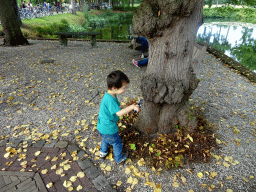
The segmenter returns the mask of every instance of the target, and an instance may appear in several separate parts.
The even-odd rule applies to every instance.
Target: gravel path
[[[118,98],[121,102],[128,98],[136,98],[141,97],[140,88],[140,78],[146,68],[135,68],[131,62],[132,58],[141,55],[128,48],[128,44],[108,43],[98,42],[96,48],[91,49],[89,42],[75,41],[69,41],[67,47],[61,47],[57,41],[31,41],[32,45],[12,48],[0,46],[0,137],[32,138],[37,141],[43,137],[47,138],[54,130],[59,130],[50,137],[77,143],[83,139],[88,138],[85,142],[87,151],[96,165],[102,163],[95,159],[95,155],[91,153],[100,141],[100,137],[94,130],[94,119],[97,119],[101,98],[106,88],[105,80],[108,73],[113,70],[119,69],[125,72],[129,77],[131,82],[126,93]],[[203,111],[206,118],[214,127],[215,134],[222,143],[219,151],[210,163],[193,163],[177,169],[157,171],[152,171],[151,167],[139,166],[135,162],[131,162],[141,172],[149,173],[150,186],[155,184],[156,190],[161,187],[162,191],[228,191],[228,189],[235,191],[256,191],[256,118],[256,86],[245,78],[210,55],[206,54],[203,63],[196,67],[196,74],[201,81],[198,87],[191,97],[190,102]],[[124,170],[132,165],[128,163],[123,167],[117,166],[113,161],[105,160],[105,164],[111,167],[111,171],[106,171],[105,176],[113,185],[122,180],[121,186],[117,186],[117,191],[125,191],[133,185],[126,182],[129,177],[136,178],[131,174],[126,174]],[[131,191],[154,191],[154,188],[143,184],[148,180],[144,177],[137,177],[138,182]],[[53,58],[55,63],[39,63],[38,60]],[[179,176],[175,182],[176,173],[187,179],[185,185]],[[199,178],[197,173],[202,171],[203,177]],[[193,174],[189,173],[187,169],[193,169]],[[4,40],[0,39],[1,45]]]

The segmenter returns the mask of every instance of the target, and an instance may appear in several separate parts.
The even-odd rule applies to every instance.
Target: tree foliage
[[[256,1],[254,0],[209,0],[205,0],[205,4],[207,4],[210,8],[213,4],[217,4],[217,1],[218,1],[218,4],[227,4],[240,5],[255,6],[256,6]]]

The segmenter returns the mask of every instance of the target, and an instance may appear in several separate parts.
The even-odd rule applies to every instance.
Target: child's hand
[[[139,105],[134,105],[134,110],[135,112],[139,112],[140,110],[140,109]]]

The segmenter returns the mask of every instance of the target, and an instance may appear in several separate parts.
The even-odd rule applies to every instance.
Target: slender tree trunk
[[[134,7],[134,0],[132,0],[132,7]]]
[[[92,10],[91,9],[91,0],[88,0],[88,11]]]
[[[128,0],[127,3],[128,7],[130,7],[130,0]]]
[[[20,28],[20,24],[17,18],[17,15],[15,11],[16,7],[14,5],[13,1],[7,0],[1,0],[0,3],[0,18],[2,25],[4,33],[4,44],[8,46],[12,46],[28,44],[28,42],[27,40],[23,35]]]
[[[135,12],[133,22],[135,33],[146,36],[149,42],[149,63],[146,72],[143,76],[141,82],[141,89],[144,100],[143,106],[135,126],[139,130],[147,134],[162,133],[171,133],[174,129],[175,125],[185,126],[189,131],[196,127],[196,120],[190,117],[190,111],[188,105],[188,99],[197,86],[198,81],[191,68],[193,50],[197,32],[199,27],[202,23],[203,19],[202,13],[204,0],[184,0],[176,1],[168,0],[164,1],[150,0],[145,0]]]
[[[84,10],[84,4],[85,6],[84,0],[80,0],[79,3],[80,10],[83,12]]]
[[[75,0],[71,0],[72,10],[72,14],[75,15],[76,15],[76,1]]]

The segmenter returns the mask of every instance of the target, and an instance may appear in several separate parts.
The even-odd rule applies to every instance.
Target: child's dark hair
[[[128,84],[130,82],[128,78],[122,71],[118,70],[116,71],[112,71],[107,77],[107,83],[108,89],[116,88],[118,89],[122,87],[123,83],[127,83]]]

